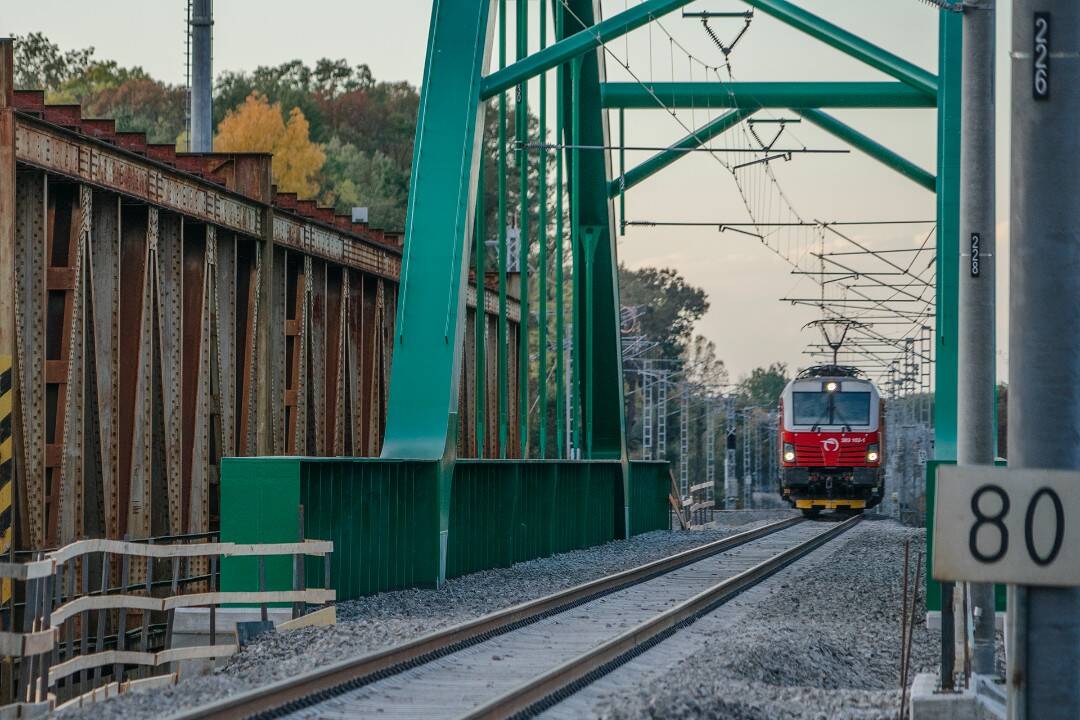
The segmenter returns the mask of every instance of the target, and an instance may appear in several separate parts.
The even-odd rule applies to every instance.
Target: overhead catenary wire
[[[702,147],[691,152],[704,152],[729,171],[751,222],[709,223],[678,223],[686,228],[696,224],[753,236],[794,268],[805,271],[808,262],[822,263],[834,256],[831,248],[825,249],[823,232],[831,232],[824,223],[807,221],[798,213],[774,172],[771,162],[733,165],[723,155],[758,154],[772,150],[777,138],[767,142],[744,123],[735,134],[742,136],[742,146],[737,146],[728,133],[701,141]],[[933,307],[932,274],[928,277],[929,264],[919,272],[913,268],[923,251],[934,252],[924,241],[924,248],[910,251],[912,261],[904,271],[913,281],[908,284],[883,283],[872,288],[856,282],[840,283],[821,276],[816,279],[822,290],[819,302],[824,318],[854,311],[857,316],[873,312],[882,317],[897,317],[918,326],[925,323],[924,313],[913,314],[896,306],[898,298]],[[649,77],[655,79],[652,28],[654,24],[668,39],[671,78],[675,78],[675,49],[685,54],[693,78],[695,63],[722,84],[721,71],[726,71],[728,81],[734,81],[734,71],[730,56],[725,55],[723,62],[709,63],[689,50],[658,18],[649,23]],[[625,43],[625,60],[621,59],[597,37],[598,44],[652,97],[658,108],[663,110],[692,137],[701,139],[673,109],[667,106],[630,66],[629,42]],[[856,240],[859,256],[869,259],[888,260]],[[854,267],[851,280],[872,275],[876,270]],[[624,221],[626,226],[667,225],[667,221]],[[891,294],[879,296],[867,293],[878,288]],[[777,121],[781,118],[757,117],[757,121]],[[933,236],[937,226],[931,221],[919,221],[934,225],[927,237]],[[690,115],[695,119],[698,108],[693,104]],[[852,298],[853,303],[839,304],[844,297]],[[585,24],[567,7],[583,29]],[[836,293],[826,293],[826,288],[836,286]],[[890,249],[890,255],[906,251]],[[705,111],[712,117],[712,108],[707,106]],[[841,223],[827,223],[839,227]]]

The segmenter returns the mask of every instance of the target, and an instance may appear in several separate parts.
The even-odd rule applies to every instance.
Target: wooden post
[[[81,655],[87,655],[90,651],[90,637],[89,622],[90,614],[88,610],[84,610],[81,614]],[[81,569],[81,586],[83,595],[88,595],[90,590],[89,579],[89,555],[85,555],[80,559]],[[84,691],[89,677],[88,670],[82,670],[80,676],[80,691]]]
[[[151,611],[144,610],[142,616],[142,624],[140,646],[141,652],[149,652],[149,628]],[[153,596],[152,588],[153,566],[153,558],[146,558],[145,589],[148,598]],[[147,544],[153,544],[152,538]],[[148,671],[147,675],[151,674]]]
[[[261,593],[266,591],[265,556],[260,555],[258,559],[258,590]],[[260,605],[260,620],[264,623],[268,621],[268,608],[267,603],[263,602]]]
[[[100,653],[104,651],[107,622],[107,611],[104,609],[100,609],[97,614],[97,639],[96,652]],[[110,572],[109,574],[110,553],[102,552],[102,566],[101,577],[100,592],[103,596],[108,593]],[[102,677],[102,669],[100,665],[94,668],[94,686],[100,686]]]
[[[77,617],[71,617],[66,622],[66,647],[63,659],[68,660],[72,658],[76,655],[75,639],[75,626],[77,621]],[[68,569],[67,574],[67,597],[70,599],[75,597],[76,587],[76,576],[80,562],[73,558],[67,564]],[[76,680],[76,676],[69,676],[65,681],[65,686],[69,691]],[[82,631],[85,632],[85,626]]]
[[[126,639],[127,607],[120,607],[118,614],[118,620],[116,650],[121,651],[126,650]],[[122,557],[120,593],[125,596],[128,590],[130,566],[130,556],[125,552]],[[119,683],[123,681],[124,666],[121,662],[113,665],[113,681]],[[126,533],[124,537],[125,543],[130,537]]]
[[[170,596],[176,596],[178,589],[179,567],[179,557],[174,556],[171,560],[172,569],[171,573]],[[174,625],[175,608],[167,610],[165,649],[171,649]]]
[[[35,628],[38,589],[42,580],[34,579],[28,581],[24,584],[25,592],[25,601],[23,613],[23,633],[32,632]],[[20,660],[19,683],[18,691],[20,702],[32,702],[32,693],[34,656],[26,656]],[[38,555],[34,555],[34,560],[38,559]]]
[[[326,553],[324,556],[324,588],[328,590],[331,589],[331,553]]]
[[[216,615],[217,603],[211,603],[209,610],[209,627],[210,645],[216,645]],[[218,588],[217,578],[218,556],[213,554],[210,559],[210,593],[216,593]]]
[[[44,585],[41,597],[41,617],[40,630],[48,630],[51,626],[51,616],[53,605],[53,598],[54,586],[58,585],[59,579],[55,573],[46,577],[43,581]],[[49,673],[52,663],[52,653],[47,652],[40,655],[39,665],[40,674],[35,701],[42,702],[47,698],[49,686]]]
[[[296,591],[304,590],[304,554],[299,552],[293,554],[293,580],[292,589]],[[298,509],[298,542],[304,542],[304,509],[302,504]],[[294,619],[299,617],[303,614],[304,608],[304,602],[293,602],[292,616]]]

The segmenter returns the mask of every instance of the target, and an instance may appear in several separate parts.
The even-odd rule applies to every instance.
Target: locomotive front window
[[[870,419],[870,392],[842,392],[833,395],[832,424],[838,425],[857,426],[869,425]]]
[[[870,424],[870,392],[792,392],[793,424],[803,426],[831,425],[864,426]]]
[[[795,425],[814,425],[829,424],[829,395],[821,392],[793,392],[793,421]]]

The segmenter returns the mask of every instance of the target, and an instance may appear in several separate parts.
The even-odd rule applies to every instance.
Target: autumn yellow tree
[[[213,148],[220,152],[268,152],[273,154],[272,168],[274,181],[282,192],[295,192],[303,198],[315,197],[319,190],[317,176],[327,157],[319,145],[311,141],[309,134],[309,124],[300,108],[292,108],[286,123],[279,102],[271,105],[264,95],[254,92],[238,107],[229,111],[219,125]]]

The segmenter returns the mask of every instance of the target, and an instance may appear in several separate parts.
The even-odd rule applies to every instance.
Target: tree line
[[[418,90],[407,82],[376,81],[367,65],[349,65],[344,59],[321,59],[311,67],[298,60],[245,72],[225,71],[216,78],[213,98],[216,151],[274,152],[274,179],[280,190],[315,199],[344,213],[354,206],[368,207],[371,224],[391,229],[403,229],[416,114],[419,102]],[[48,103],[80,103],[86,116],[115,118],[118,130],[145,132],[150,143],[175,143],[179,151],[186,151],[187,89],[155,79],[141,67],[123,67],[111,60],[97,58],[94,47],[64,51],[40,32],[15,39],[15,82],[18,89],[45,89]]]
[[[247,72],[225,70],[214,80],[214,150],[273,152],[273,175],[279,190],[315,199],[343,213],[356,206],[368,207],[371,224],[396,230],[404,229],[419,92],[409,82],[377,80],[367,64],[350,65],[346,60],[323,58],[312,65],[296,60]],[[15,79],[17,89],[45,89],[47,102],[81,104],[85,116],[115,118],[118,130],[145,132],[151,143],[175,143],[179,151],[186,151],[187,89],[157,80],[141,67],[123,67],[113,60],[99,58],[93,47],[65,51],[39,32],[16,38]],[[652,348],[650,356],[680,364],[690,381],[703,388],[728,385],[727,372],[714,344],[693,330],[710,307],[705,291],[688,283],[673,269],[648,267],[635,270],[619,267],[623,307],[638,308],[635,328]],[[484,130],[485,226],[489,238],[498,235],[498,102],[490,102]],[[788,376],[783,363],[756,369],[734,388],[747,405],[773,405]],[[513,103],[509,100],[506,139],[508,225],[518,224],[520,189],[516,164],[528,155],[514,147]],[[535,155],[529,159],[528,189],[534,241],[536,233],[539,161]],[[550,183],[555,178],[553,153],[544,155]],[[549,195],[549,222],[554,222],[556,197]],[[529,114],[530,134],[538,135],[538,118]]]

